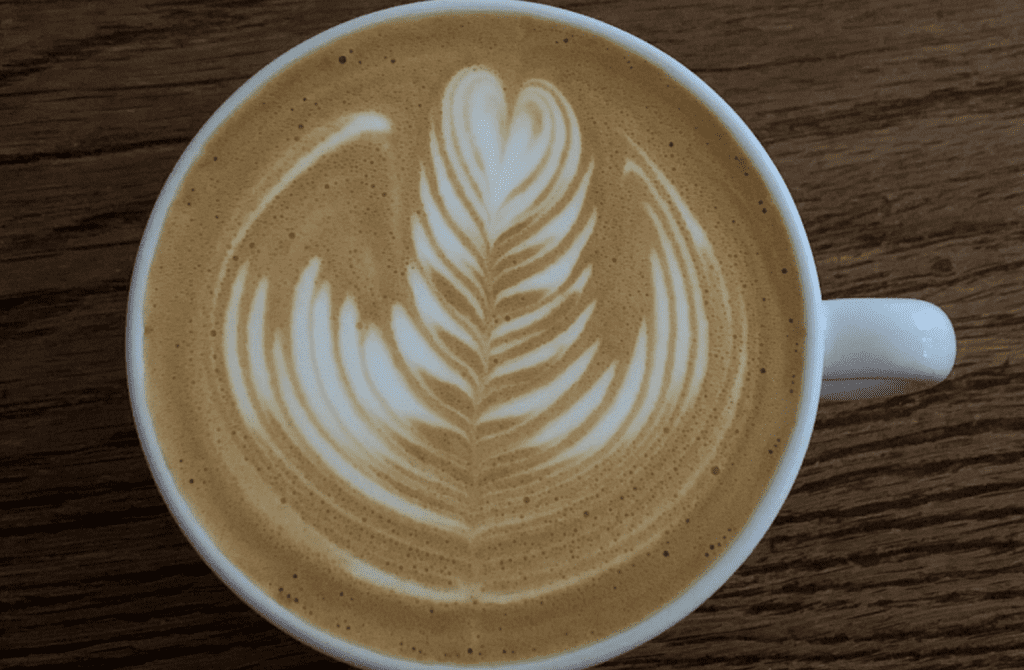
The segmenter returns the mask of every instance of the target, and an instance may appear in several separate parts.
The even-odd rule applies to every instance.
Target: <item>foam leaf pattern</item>
[[[474,67],[459,71],[448,84],[419,179],[420,210],[410,216],[413,256],[406,270],[410,302],[391,306],[389,324],[362,321],[356,296],[344,295],[336,306],[329,283],[320,278],[321,258],[311,258],[292,291],[290,329],[272,329],[266,322],[270,287],[266,278],[250,278],[248,262],[234,276],[224,326],[224,356],[231,388],[244,423],[271,450],[278,434],[322,462],[367,499],[412,522],[470,538],[533,518],[499,519],[473,515],[475,501],[518,495],[516,481],[571,470],[579,476],[610,458],[620,446],[657,439],[649,427],[673,424],[699,392],[708,364],[708,330],[699,282],[721,277],[709,241],[667,177],[640,146],[628,140],[634,155],[624,163],[623,180],[638,180],[647,196],[640,205],[658,241],[648,252],[652,316],[639,323],[630,357],[601,363],[601,341],[593,320],[598,304],[587,289],[595,271],[584,252],[602,218],[587,202],[595,162],[585,160],[578,121],[565,95],[547,81],[529,80],[509,109],[501,80],[486,68]]]

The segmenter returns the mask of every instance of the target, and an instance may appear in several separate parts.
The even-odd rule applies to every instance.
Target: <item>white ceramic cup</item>
[[[142,309],[149,271],[166,212],[184,176],[216,128],[264,83],[294,61],[339,37],[377,24],[445,12],[499,8],[502,13],[526,14],[559,22],[600,35],[657,65],[702,101],[730,131],[767,184],[785,222],[800,268],[807,336],[801,395],[795,429],[763,498],[738,537],[707,572],[674,601],[635,626],[593,644],[544,659],[500,665],[507,670],[525,670],[585,668],[605,661],[647,642],[684,618],[720,588],[748,557],[776,517],[793,484],[807,448],[820,399],[833,400],[892,396],[921,389],[943,380],[951,370],[957,349],[951,322],[940,308],[924,301],[903,299],[855,299],[822,301],[813,257],[799,214],[783,180],[762,146],[736,113],[706,84],[668,55],[636,37],[600,21],[565,10],[524,2],[475,0],[439,1],[405,5],[367,15],[319,34],[280,56],[250,79],[219,108],[191,142],[163,188],[142,239],[131,284],[127,320],[127,361],[130,396],[140,440],[156,483],[179,526],[212,570],[246,603],[279,628],[326,655],[366,668],[393,670],[436,670],[443,667],[386,656],[331,636],[310,625],[268,597],[225,558],[195,518],[174,483],[157,442],[145,398]]]

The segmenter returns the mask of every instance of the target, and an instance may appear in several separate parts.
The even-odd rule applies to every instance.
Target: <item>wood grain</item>
[[[738,573],[694,614],[653,641],[605,666],[609,668],[1024,668],[1024,222],[1024,4],[1004,1],[912,0],[721,2],[714,0],[579,1],[554,3],[608,22],[648,40],[691,68],[727,100],[761,139],[793,193],[811,241],[825,298],[898,296],[929,300],[946,310],[958,334],[958,356],[950,379],[930,390],[899,398],[822,405],[803,469],[775,525]],[[379,2],[250,1],[80,2],[41,0],[29,3],[0,2],[0,495],[0,668],[56,667],[241,668],[337,667],[249,611],[202,563],[168,514],[142,457],[128,401],[124,360],[125,308],[134,255],[156,195],[188,141],[230,93],[275,56],[324,29],[385,5]]]

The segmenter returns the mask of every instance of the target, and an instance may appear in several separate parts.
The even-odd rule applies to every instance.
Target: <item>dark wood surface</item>
[[[1024,668],[1024,11],[1024,3],[1008,0],[902,0],[749,2],[709,0],[582,1],[557,3],[616,25],[660,47],[704,78],[747,122],[776,162],[803,216],[826,298],[895,296],[925,299],[942,307],[953,321],[960,347],[950,379],[931,389],[901,398],[822,405],[800,477],[774,526],[740,571],[697,612],[649,644],[608,664],[608,668]],[[124,365],[125,308],[133,262],[148,215],[162,184],[192,135],[231,92],[274,57],[322,30],[384,5],[379,2],[250,1],[78,2],[0,2],[0,639],[0,667],[286,668],[328,666],[328,661],[259,618],[212,575],[170,518],[143,459],[129,406]]]

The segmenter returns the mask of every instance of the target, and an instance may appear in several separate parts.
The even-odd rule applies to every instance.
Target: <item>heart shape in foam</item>
[[[453,163],[453,176],[473,203],[482,222],[489,242],[493,244],[502,233],[521,220],[563,171],[575,172],[577,167],[563,155],[570,133],[565,112],[555,95],[539,82],[529,82],[520,92],[510,115],[501,81],[486,69],[468,69],[458,74],[445,99],[443,116],[448,122],[446,142],[449,156]]]

